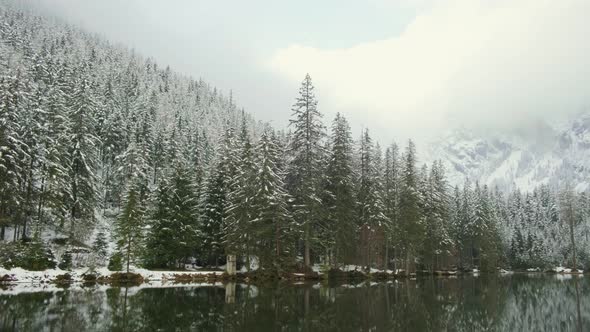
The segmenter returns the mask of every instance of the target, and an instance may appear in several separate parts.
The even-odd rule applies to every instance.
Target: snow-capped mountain
[[[557,123],[535,122],[517,130],[504,131],[476,130],[463,127],[448,132],[429,146],[428,159],[440,159],[445,163],[449,176],[449,182],[454,185],[463,183],[466,177],[492,187],[496,186],[501,189],[513,189],[530,190],[539,185],[546,184],[553,186],[560,185],[568,181],[578,190],[586,190],[590,185],[590,112],[580,114],[561,124]]]

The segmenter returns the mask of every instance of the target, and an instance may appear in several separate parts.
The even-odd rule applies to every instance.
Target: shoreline
[[[180,284],[189,285],[210,284],[236,282],[248,284],[256,284],[280,281],[302,282],[325,281],[330,282],[359,281],[383,281],[401,279],[411,279],[431,277],[440,278],[454,278],[466,276],[475,276],[490,275],[505,276],[514,274],[575,276],[582,277],[590,273],[582,271],[545,271],[537,270],[533,271],[519,270],[513,271],[501,270],[496,273],[473,271],[418,271],[409,275],[387,271],[373,271],[369,273],[358,270],[345,271],[341,270],[332,270],[325,272],[312,272],[306,273],[290,272],[279,277],[269,278],[259,274],[255,271],[247,272],[238,272],[235,276],[230,276],[224,271],[203,270],[199,271],[163,271],[139,269],[132,269],[129,274],[119,271],[110,271],[105,268],[96,269],[93,274],[87,269],[76,269],[69,271],[57,269],[38,271],[33,271],[16,268],[8,270],[0,268],[0,292],[2,292],[2,286],[25,285],[50,285],[65,286],[75,284],[94,284],[110,286],[153,284],[154,283],[174,285]]]

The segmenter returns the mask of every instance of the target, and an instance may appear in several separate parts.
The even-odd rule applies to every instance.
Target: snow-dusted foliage
[[[348,121],[338,113],[328,135],[309,74],[305,76],[293,106],[290,131],[286,134],[255,122],[229,98],[200,80],[184,77],[134,53],[52,19],[17,10],[17,4],[0,5],[0,241],[40,239],[49,231],[67,238],[57,258],[63,266],[78,265],[68,257],[74,247],[94,245],[93,264],[105,266],[108,257],[112,267],[132,264],[155,268],[183,268],[188,264],[223,266],[226,254],[238,255],[238,263],[250,267],[251,260],[272,272],[303,267],[309,272],[315,261],[334,267],[349,264],[410,271],[463,268],[495,271],[497,267],[524,268],[567,266],[587,267],[590,262],[590,200],[587,194],[576,190],[557,191],[545,185],[526,193],[515,191],[505,194],[474,177],[452,190],[448,184],[456,181],[457,159],[482,161],[489,151],[486,145],[441,144],[442,150],[459,157],[420,165],[415,144],[410,140],[401,155],[395,143],[382,150],[365,129],[358,143],[353,141]],[[584,124],[577,124],[575,133],[582,140]],[[444,165],[450,161],[455,169],[446,170]],[[505,146],[499,143],[493,149],[502,150]],[[472,147],[480,154],[468,153]]]
[[[569,120],[562,122],[542,122],[531,120],[526,127],[519,126],[518,131],[495,130],[493,131],[466,127],[454,128],[434,140],[425,151],[425,159],[432,160],[441,159],[448,170],[450,182],[454,185],[461,185],[464,178],[479,179],[480,183],[506,190],[519,189],[523,191],[531,191],[540,185],[559,186],[568,181],[572,183],[577,191],[590,190],[590,112],[586,111],[571,116]]]
[[[224,129],[244,121],[251,128],[254,122],[249,115],[239,111],[233,101],[202,81],[181,76],[166,68],[161,68],[151,59],[144,59],[129,51],[55,20],[37,16],[32,12],[13,9],[19,5],[8,2],[0,6],[0,52],[2,60],[0,75],[0,197],[0,235],[4,239],[9,227],[14,239],[31,236],[45,226],[55,227],[75,238],[85,239],[92,233],[96,213],[111,209],[120,209],[129,186],[135,187],[143,200],[165,178],[174,173],[173,157],[197,147],[194,137],[198,137],[200,147],[209,146],[219,138]],[[199,149],[201,167],[207,168],[206,149]]]

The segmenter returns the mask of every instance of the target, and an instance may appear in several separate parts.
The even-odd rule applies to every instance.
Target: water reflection
[[[561,280],[554,276],[541,276],[531,277],[516,275],[511,277],[495,278],[420,279],[383,283],[368,283],[330,287],[310,284],[292,285],[280,284],[264,287],[230,284],[204,287],[128,288],[91,287],[57,291],[13,294],[9,291],[0,292],[0,331],[159,331],[354,331],[584,331],[590,329],[590,284],[587,277]]]

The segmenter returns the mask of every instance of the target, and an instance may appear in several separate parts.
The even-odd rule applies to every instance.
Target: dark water
[[[590,277],[564,279],[553,276],[531,276],[515,275],[510,277],[493,277],[407,280],[385,283],[367,283],[329,287],[318,284],[292,285],[283,284],[263,287],[230,284],[222,286],[154,288],[79,288],[49,292],[18,293],[8,290],[0,291],[0,331],[338,331],[590,331]]]

